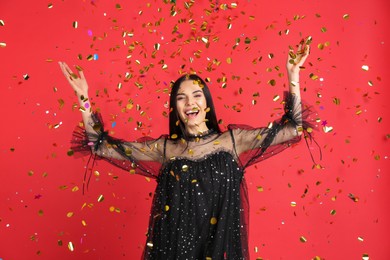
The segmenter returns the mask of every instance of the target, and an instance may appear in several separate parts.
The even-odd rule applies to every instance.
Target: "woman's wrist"
[[[83,94],[77,94],[80,107],[80,108],[82,111],[89,110],[91,107],[90,101],[87,93]]]

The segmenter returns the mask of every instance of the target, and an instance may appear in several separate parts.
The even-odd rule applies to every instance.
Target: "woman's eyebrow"
[[[200,93],[204,93],[203,92],[202,90],[194,90],[196,91],[192,92],[192,94]],[[183,95],[187,95],[183,92],[179,93],[178,92],[176,96]]]

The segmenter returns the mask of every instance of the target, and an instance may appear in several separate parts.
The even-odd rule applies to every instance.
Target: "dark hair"
[[[197,81],[202,88],[206,101],[207,107],[211,109],[206,113],[206,125],[208,129],[216,131],[217,133],[221,133],[216,116],[215,110],[211,94],[209,89],[205,81],[196,74],[188,74],[182,76],[175,81],[171,86],[170,101],[169,126],[169,134],[171,137],[175,135],[179,138],[187,138],[184,124],[180,119],[177,110],[176,97],[180,87],[181,83],[187,80]],[[176,123],[179,122],[179,124]]]

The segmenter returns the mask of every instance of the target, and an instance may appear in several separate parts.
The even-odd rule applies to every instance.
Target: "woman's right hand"
[[[65,77],[76,93],[78,97],[82,96],[87,97],[88,95],[88,85],[82,70],[76,68],[78,71],[78,75],[71,70],[68,65],[64,62],[58,62],[61,69]]]

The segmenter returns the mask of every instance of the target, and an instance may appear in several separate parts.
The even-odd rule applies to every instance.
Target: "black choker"
[[[214,133],[216,131],[213,129],[208,129],[208,130],[201,132],[200,132],[196,134],[191,134],[187,133],[186,136],[191,139],[196,138],[203,138],[210,135]]]

